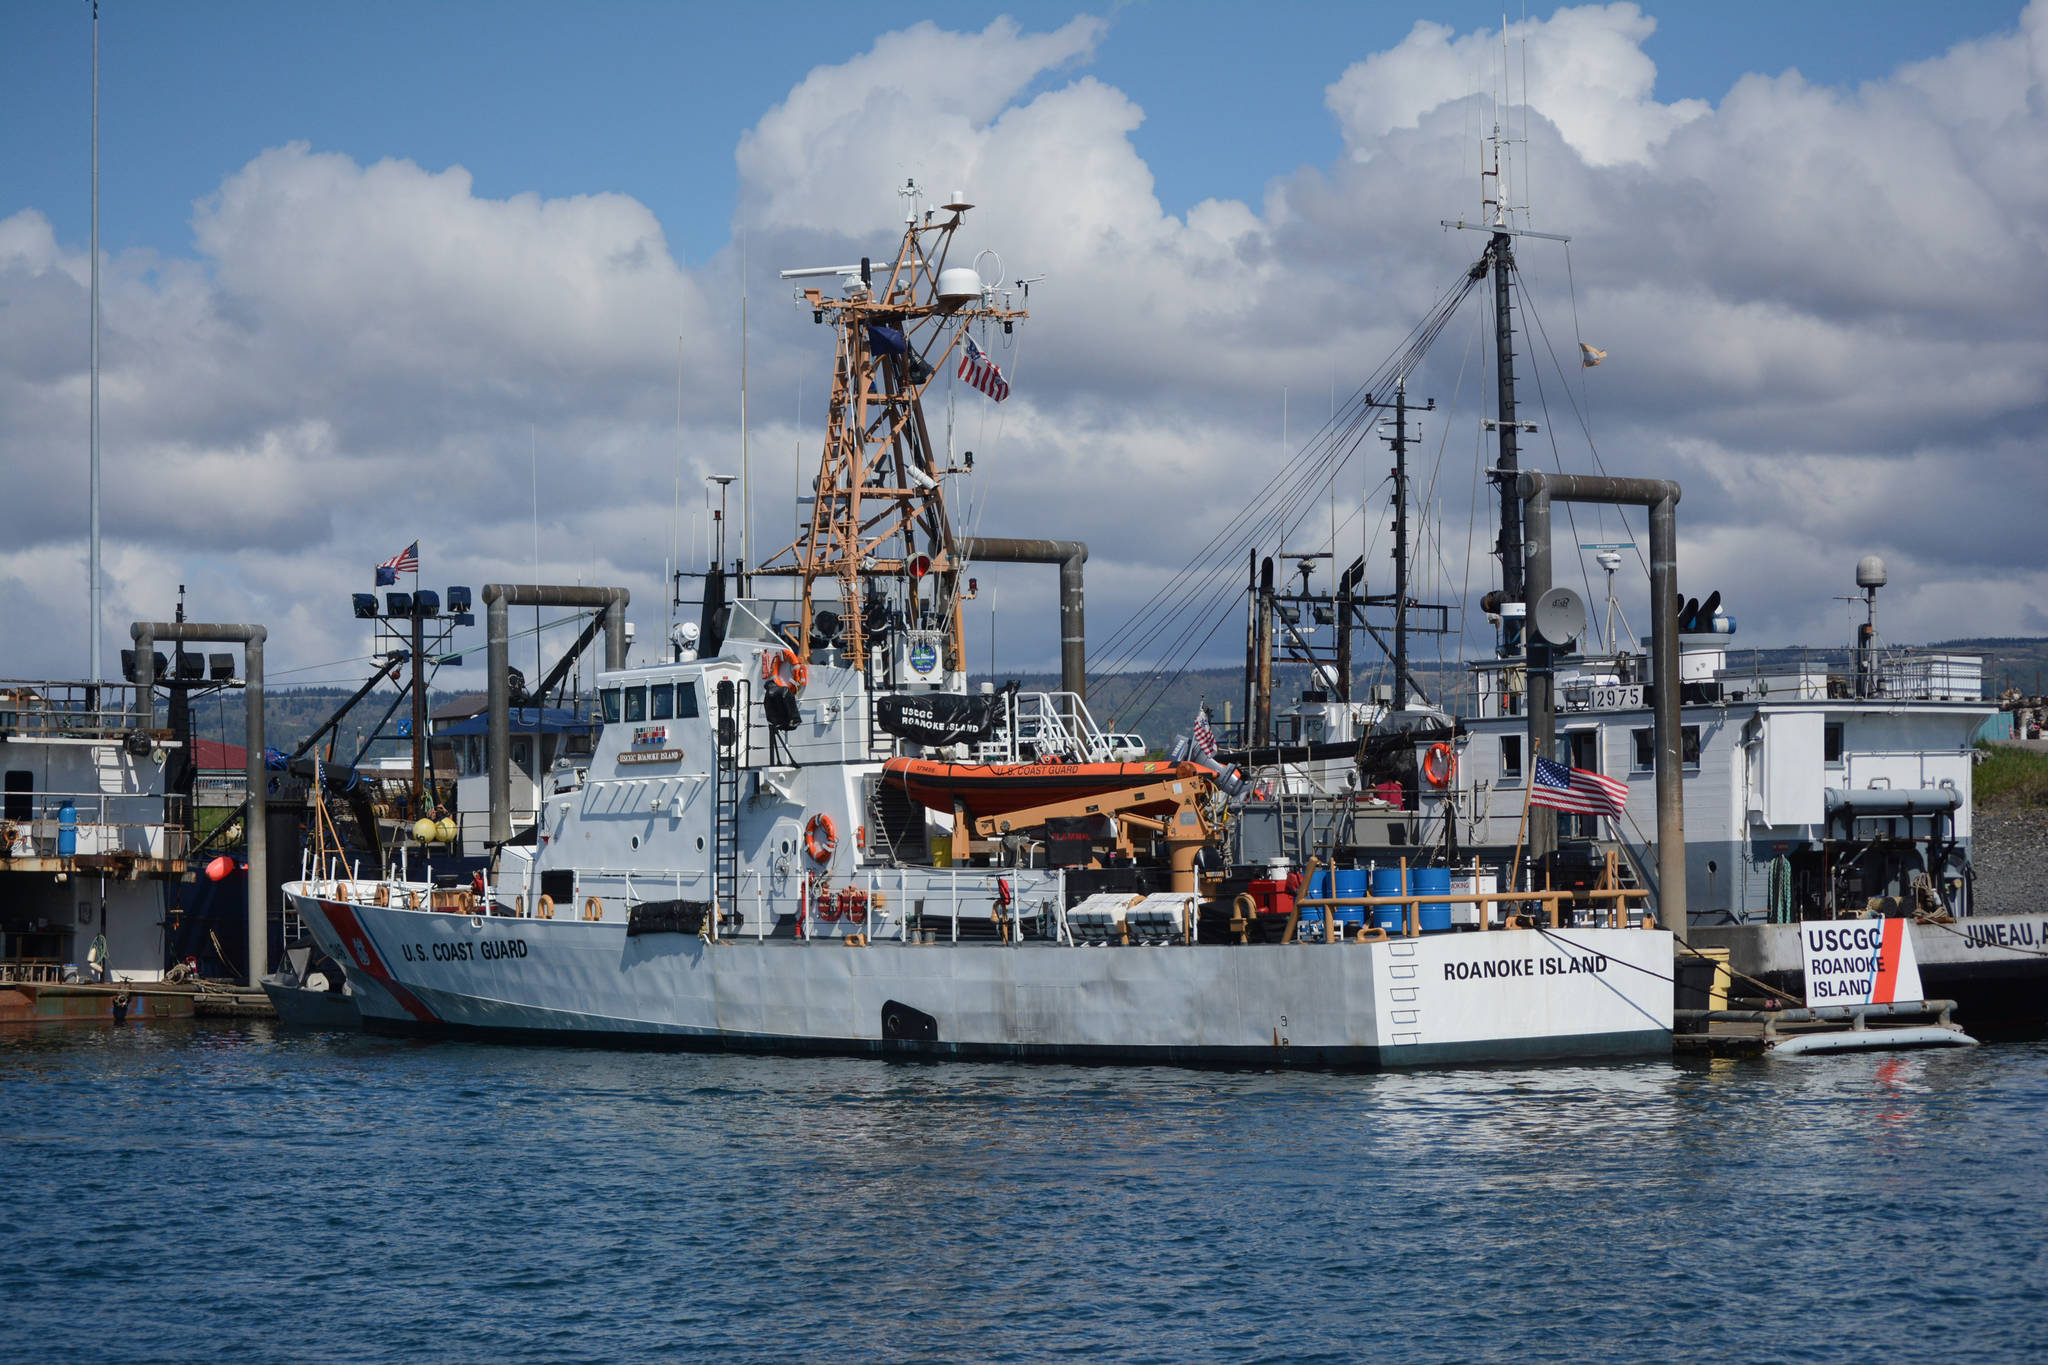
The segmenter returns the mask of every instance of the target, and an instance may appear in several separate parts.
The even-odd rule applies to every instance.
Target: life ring
[[[1425,755],[1422,766],[1423,777],[1434,787],[1445,788],[1451,785],[1455,778],[1457,766],[1456,754],[1449,744],[1440,741],[1431,745]]]
[[[762,670],[764,681],[771,686],[799,692],[804,688],[808,680],[808,666],[791,650],[785,649],[762,656]]]
[[[594,896],[586,897],[583,909],[583,918],[587,921],[598,921],[602,919],[602,905],[599,899]]]
[[[544,894],[537,900],[536,913],[538,918],[551,920],[554,915],[555,904],[550,896]]]
[[[813,815],[805,828],[805,850],[810,859],[820,864],[829,863],[836,848],[837,837],[836,824],[829,814],[820,812]]]

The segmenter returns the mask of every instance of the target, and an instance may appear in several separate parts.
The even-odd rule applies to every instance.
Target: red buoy
[[[205,868],[205,874],[210,881],[219,882],[232,874],[236,867],[235,859],[228,855],[221,855],[212,860]]]

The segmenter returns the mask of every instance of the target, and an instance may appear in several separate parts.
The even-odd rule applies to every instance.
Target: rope
[[[1769,922],[1779,924],[1793,923],[1792,867],[1788,858],[1780,855],[1773,858],[1768,867],[1766,889]]]

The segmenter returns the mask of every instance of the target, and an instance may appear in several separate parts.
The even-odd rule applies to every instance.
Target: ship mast
[[[1492,165],[1481,169],[1482,217],[1487,221],[1442,220],[1443,226],[1489,233],[1488,245],[1472,271],[1475,279],[1480,272],[1491,272],[1494,285],[1497,415],[1484,424],[1497,432],[1498,450],[1495,467],[1488,473],[1498,490],[1500,528],[1495,550],[1501,565],[1500,605],[1523,604],[1526,596],[1522,504],[1517,485],[1519,471],[1518,435],[1537,430],[1536,424],[1517,418],[1514,374],[1512,277],[1515,273],[1514,238],[1525,236],[1568,243],[1567,235],[1538,232],[1512,225],[1506,182],[1501,171],[1501,147],[1509,140],[1497,121],[1488,139]],[[1502,611],[1499,656],[1512,659],[1524,653],[1526,615]]]
[[[766,559],[760,572],[795,576],[801,581],[799,638],[791,644],[808,663],[815,650],[838,648],[851,668],[867,669],[870,637],[887,628],[895,611],[907,628],[942,630],[948,671],[965,671],[964,622],[958,607],[961,565],[941,479],[954,471],[934,449],[922,406],[923,391],[955,358],[975,322],[1007,331],[1027,315],[971,268],[945,266],[954,236],[970,206],[957,191],[940,208],[919,210],[920,191],[913,180],[897,192],[908,201],[903,234],[893,262],[784,271],[820,326],[830,319],[838,334],[827,429],[809,521],[793,543]],[[845,297],[830,297],[810,279],[843,278]]]

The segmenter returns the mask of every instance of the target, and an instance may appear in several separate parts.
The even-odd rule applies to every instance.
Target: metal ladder
[[[740,921],[738,873],[738,826],[740,767],[748,737],[744,721],[747,711],[744,682],[726,678],[717,684],[714,711],[715,751],[713,825],[713,901],[718,914],[717,931],[737,930]]]

